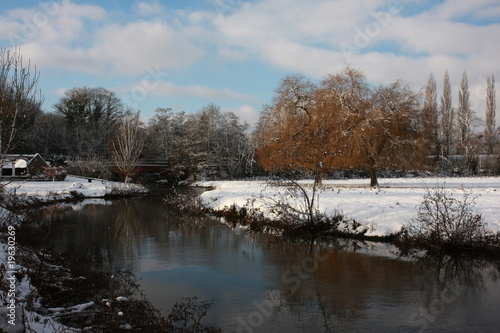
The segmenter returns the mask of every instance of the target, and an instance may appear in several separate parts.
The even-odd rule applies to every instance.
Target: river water
[[[310,243],[290,243],[260,235],[252,235],[241,229],[233,229],[215,219],[180,216],[168,210],[162,203],[163,192],[148,197],[110,201],[98,200],[87,200],[79,204],[63,206],[51,211],[53,237],[50,244],[57,252],[88,257],[89,269],[111,272],[126,268],[134,273],[150,301],[165,313],[181,298],[195,296],[215,302],[203,323],[217,325],[227,332],[471,332],[500,332],[500,263],[493,261],[477,260],[400,258],[395,247],[384,243],[338,240]]]

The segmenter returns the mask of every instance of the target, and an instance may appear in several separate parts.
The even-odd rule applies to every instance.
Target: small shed
[[[2,160],[1,171],[1,177],[30,177],[42,174],[44,169],[50,165],[38,154],[6,154]]]

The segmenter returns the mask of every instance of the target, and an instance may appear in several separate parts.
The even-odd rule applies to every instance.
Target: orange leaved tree
[[[262,167],[266,170],[290,171],[299,170],[313,175],[314,179],[311,196],[303,186],[293,180],[290,180],[303,195],[305,203],[307,220],[312,224],[317,220],[315,206],[317,188],[321,183],[321,175],[326,171],[342,165],[342,156],[347,153],[350,132],[342,129],[351,127],[349,123],[351,119],[343,114],[346,110],[336,95],[327,89],[324,85],[316,86],[302,76],[296,75],[286,77],[276,91],[274,102],[265,112],[261,120],[260,128],[256,136],[257,140],[256,151]]]
[[[285,77],[278,88],[273,102],[263,114],[256,137],[256,152],[262,167],[266,170],[277,170],[281,171],[300,170],[314,175],[313,196],[317,187],[321,182],[321,175],[326,171],[338,169],[363,169],[370,172],[372,187],[378,186],[377,170],[381,168],[405,168],[418,166],[423,159],[425,143],[422,133],[423,126],[422,113],[417,95],[399,81],[389,85],[371,89],[365,77],[360,71],[348,67],[337,75],[329,75],[317,85],[299,75]]]
[[[353,137],[353,153],[351,157],[353,166],[369,171],[371,178],[370,187],[378,187],[377,170],[383,168],[419,168],[424,160],[425,154],[426,141],[423,135],[423,115],[419,103],[418,96],[407,86],[403,85],[399,80],[395,83],[377,88],[371,93],[369,107],[359,118],[355,133]]]

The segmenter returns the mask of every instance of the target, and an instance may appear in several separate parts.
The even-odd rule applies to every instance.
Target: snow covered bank
[[[5,190],[11,193],[15,191],[16,195],[23,196],[27,198],[35,198],[40,201],[62,200],[74,197],[97,198],[103,197],[107,195],[112,195],[115,193],[143,193],[147,192],[146,188],[141,185],[121,183],[103,180],[98,180],[94,179],[90,182],[85,178],[68,175],[64,181],[15,181],[10,183],[5,186]]]
[[[72,331],[52,318],[36,312],[43,309],[38,291],[32,284],[29,275],[30,269],[18,263],[19,260],[34,260],[35,256],[30,252],[16,244],[14,247],[0,240],[0,282],[5,289],[2,290],[3,294],[0,298],[0,307],[4,311],[0,314],[8,320],[0,323],[0,331],[11,332],[44,332],[51,333],[67,331],[72,333]],[[15,306],[16,312],[8,311],[10,306]],[[16,262],[12,262],[11,254],[15,257]],[[61,267],[56,267],[59,269],[65,269]]]
[[[366,236],[387,236],[399,231],[417,216],[418,207],[422,201],[427,189],[439,186],[446,188],[457,198],[461,198],[465,191],[471,191],[476,198],[475,210],[482,214],[487,224],[487,230],[495,233],[500,231],[500,177],[483,177],[479,178],[427,178],[379,179],[380,186],[377,190],[367,187],[369,180],[364,179],[344,180],[327,180],[323,182],[324,188],[319,195],[319,211],[332,216],[338,211],[345,216],[360,223],[367,229]],[[278,195],[282,189],[270,186],[264,181],[207,181],[196,184],[200,186],[216,188],[202,194],[202,199],[210,208],[219,209],[233,205],[240,207],[249,206],[253,200],[253,206],[265,212],[266,208],[265,199]],[[312,183],[312,180],[300,182],[304,184]]]

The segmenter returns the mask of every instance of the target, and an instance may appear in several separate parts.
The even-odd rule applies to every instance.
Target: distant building
[[[43,169],[49,166],[49,165],[38,153],[36,154],[9,154],[5,155],[2,161],[0,177],[25,177],[27,178],[43,174]]]

